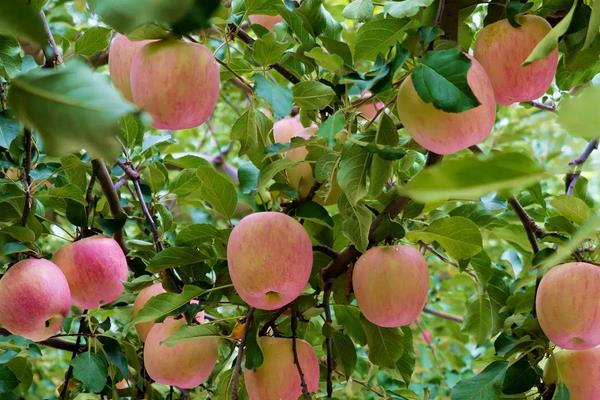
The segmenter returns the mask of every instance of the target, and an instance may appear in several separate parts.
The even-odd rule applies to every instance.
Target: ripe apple
[[[209,119],[215,107],[220,92],[220,75],[218,65],[210,50],[201,44],[184,42],[172,39],[146,44],[134,57],[131,69],[131,85],[134,102],[137,106],[151,114],[154,127],[161,129],[184,129],[196,127]]]
[[[273,212],[259,212],[244,217],[231,232],[227,247],[228,267],[232,282],[237,292],[246,303],[259,309],[272,310],[282,307],[297,298],[306,286],[311,274],[313,255],[310,237],[299,222],[283,213]]]
[[[397,246],[383,246],[373,247],[365,252],[357,261],[354,267],[352,279],[355,296],[360,310],[367,319],[374,324],[383,327],[397,327],[406,325],[416,320],[423,309],[426,302],[428,290],[428,270],[426,261],[419,251],[412,246],[404,245]]]
[[[477,37],[474,46],[474,56],[480,63],[487,73],[493,86],[497,103],[504,105],[509,105],[516,102],[530,101],[541,97],[550,86],[555,75],[558,63],[558,48],[543,59],[534,62],[526,66],[522,65],[532,51],[553,27],[542,17],[535,15],[521,15],[517,20],[521,26],[517,28],[513,27],[507,19],[500,20],[483,28]]]
[[[277,23],[283,21],[283,17],[279,15],[272,16],[270,15],[250,15],[249,18],[251,24],[258,24],[264,27],[270,31],[272,31]]]
[[[358,110],[365,119],[371,121],[377,114],[381,109],[385,108],[385,104],[383,102],[376,100],[362,104],[358,108]],[[371,97],[373,95],[369,92],[365,92],[360,98],[363,99]]]
[[[166,292],[161,283],[159,282],[145,288],[140,291],[135,300],[133,307],[132,314],[134,319],[147,302],[152,298],[158,295]],[[147,335],[150,330],[154,324],[154,322],[146,322],[142,323],[139,323],[135,325],[138,335],[142,341],[145,341]]]
[[[248,369],[244,371],[245,384],[250,400],[298,400],[302,394],[301,380],[293,356],[292,339],[271,337],[260,337],[258,342],[263,354],[264,360],[262,365],[254,371]],[[298,358],[309,393],[317,392],[319,384],[319,365],[317,356],[310,344],[303,340],[297,338],[296,345]]]
[[[556,344],[566,349],[579,350],[589,349],[600,344],[600,304],[597,300],[600,292],[600,268],[592,264],[581,262],[573,262],[556,266],[547,272],[543,277],[538,288],[536,299],[536,310],[539,323],[546,336]]]
[[[113,84],[122,94],[128,101],[133,102],[131,90],[130,74],[132,62],[135,54],[144,46],[152,41],[148,40],[134,41],[129,40],[125,35],[117,33],[112,41],[109,49],[108,60],[109,71]]]
[[[123,281],[127,281],[128,271],[127,260],[120,246],[114,239],[100,236],[93,236],[71,243],[67,244],[60,248],[54,256],[53,261],[63,272],[69,284],[71,292],[73,304],[82,309],[94,308],[117,300],[124,290]]]
[[[52,262],[42,259],[27,259],[14,264],[0,280],[0,324],[13,334],[22,336],[33,341],[41,341],[46,339],[60,331],[63,319],[68,314],[71,303],[71,295],[67,281],[61,270]]]
[[[179,342],[171,346],[162,343],[187,323],[184,318],[176,319],[172,317],[167,317],[164,322],[154,324],[147,335],[144,348],[144,364],[147,372],[154,381],[166,385],[171,385],[185,389],[191,389],[206,381],[214,369],[218,356],[219,338],[210,336],[201,337]]]
[[[558,381],[563,383],[569,391],[569,396],[570,400],[591,400],[600,399],[600,347],[596,347],[588,350],[563,350],[556,352],[552,358],[554,360],[558,377]]]
[[[441,154],[451,154],[480,143],[486,139],[494,126],[496,110],[493,88],[491,82],[482,66],[474,58],[468,56],[471,60],[472,64],[467,73],[467,82],[481,105],[460,113],[451,113],[436,108],[430,103],[425,103],[419,96],[414,87],[411,74],[401,83],[397,98],[397,109],[399,117],[407,131],[416,142],[428,150]]]

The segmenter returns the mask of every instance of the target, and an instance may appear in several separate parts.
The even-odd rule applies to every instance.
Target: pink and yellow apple
[[[154,324],[147,335],[144,348],[144,365],[149,375],[154,381],[166,385],[170,385],[185,389],[191,389],[206,381],[215,367],[218,355],[219,341],[217,337],[208,336],[182,341],[170,346],[164,342],[187,323],[184,318],[176,319],[172,317],[167,317],[164,322]]]
[[[73,304],[82,309],[93,308],[116,301],[124,290],[123,282],[127,280],[128,274],[128,267],[126,258],[120,246],[114,239],[100,236],[93,236],[75,242],[66,244],[57,251],[53,258],[53,262],[61,269],[69,284]]]
[[[406,325],[416,320],[423,309],[426,302],[428,290],[428,270],[426,261],[419,251],[411,246],[405,245],[373,247],[365,252],[357,261],[354,267],[352,278],[354,292],[359,308],[365,317],[374,324],[383,327],[397,327]]]
[[[385,104],[377,99],[372,100],[372,101],[362,104],[358,108],[358,110],[365,119],[370,121],[374,119],[378,114],[381,110],[385,108]],[[360,99],[365,99],[370,97],[373,95],[369,92],[364,92]]]
[[[467,81],[474,94],[480,103],[477,107],[458,113],[447,112],[436,108],[430,103],[425,103],[419,96],[414,87],[411,74],[401,83],[397,98],[397,109],[399,117],[407,131],[415,141],[426,149],[439,154],[451,154],[480,143],[486,139],[494,126],[496,110],[493,87],[483,67],[472,57],[468,56],[472,63],[467,74]]]
[[[166,292],[161,283],[159,282],[145,288],[140,291],[135,300],[133,307],[132,314],[134,319],[147,302],[152,298],[158,295]],[[150,330],[154,324],[154,322],[143,322],[135,325],[138,335],[142,341],[145,341],[147,335]]]
[[[208,120],[212,114],[218,98],[220,89],[220,75],[218,65],[211,51],[203,45],[171,39],[152,43],[145,46],[136,54],[133,60],[131,70],[131,86],[134,103],[140,108],[148,112],[153,118],[153,124],[155,128],[176,130],[196,127]]]
[[[135,55],[141,48],[152,41],[148,40],[136,41],[131,41],[124,35],[117,33],[111,43],[108,56],[108,65],[111,78],[114,85],[128,101],[133,102],[130,77],[132,62]]]
[[[292,339],[271,337],[260,337],[258,342],[263,354],[264,360],[262,365],[254,371],[246,368],[244,375],[245,384],[250,400],[298,400],[302,394],[301,380],[293,356]],[[314,350],[306,341],[297,338],[296,346],[299,363],[303,373],[305,382],[309,393],[317,392],[319,384],[319,366],[318,359]]]
[[[554,362],[559,382],[563,383],[569,391],[569,400],[593,400],[600,399],[600,348],[596,347],[588,350],[562,350],[555,353],[549,362]]]
[[[278,15],[270,16],[272,15],[250,15],[249,18],[251,24],[258,24],[264,27],[270,31],[274,29],[275,25],[283,20],[282,16]]]
[[[63,319],[68,314],[71,304],[71,295],[67,281],[61,270],[52,262],[42,259],[28,259],[19,262],[12,266],[0,280],[0,324],[13,334],[22,336],[33,341],[41,341],[46,339],[60,331]]]
[[[556,266],[548,271],[543,277],[538,288],[536,299],[536,310],[539,323],[546,336],[556,344],[565,349],[578,350],[590,349],[600,344],[600,303],[597,299],[600,292],[600,268],[592,264],[581,262],[573,262]]]
[[[558,49],[556,49],[543,59],[534,62],[526,66],[522,65],[533,50],[552,28],[550,24],[543,18],[536,15],[521,15],[517,20],[521,26],[517,28],[513,27],[507,19],[500,20],[483,28],[477,37],[474,46],[474,56],[484,68],[488,75],[493,86],[497,103],[507,105],[514,103],[534,100],[542,96],[550,86],[555,75],[558,63]]]
[[[231,232],[227,247],[228,267],[232,282],[237,292],[244,301],[254,307],[266,310],[273,310],[281,307],[296,299],[305,288],[310,277],[312,267],[313,255],[310,237],[299,222],[283,213],[273,212],[259,212],[244,217]]]

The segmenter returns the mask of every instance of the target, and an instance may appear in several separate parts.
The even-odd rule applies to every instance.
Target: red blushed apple
[[[73,302],[80,309],[94,308],[117,300],[124,290],[123,282],[127,280],[128,272],[127,260],[121,248],[114,239],[100,236],[92,236],[63,246],[53,257],[53,261],[63,272],[69,284]]]
[[[298,400],[302,394],[301,380],[293,356],[292,339],[269,337],[260,337],[258,342],[263,354],[264,360],[262,365],[254,371],[246,369],[244,373],[245,384],[250,400]],[[296,345],[298,358],[309,393],[317,392],[319,384],[319,366],[318,359],[314,350],[306,341],[297,338]]]
[[[590,349],[574,351],[572,350],[563,350],[556,352],[549,362],[554,361],[558,377],[558,381],[563,383],[569,391],[569,400],[593,400],[600,399],[600,347]]]
[[[22,336],[33,341],[41,341],[46,339],[60,331],[63,319],[68,314],[71,303],[71,295],[67,281],[61,270],[52,262],[42,259],[28,259],[19,262],[12,266],[0,280],[0,324],[13,334]]]
[[[579,350],[592,348],[600,344],[600,268],[592,264],[581,262],[574,262],[556,266],[547,272],[543,277],[538,288],[536,299],[536,310],[539,323],[546,336],[556,344],[566,349]]]
[[[474,46],[474,56],[480,63],[486,71],[493,86],[497,103],[507,105],[514,103],[534,100],[542,96],[550,86],[555,75],[558,63],[558,49],[556,49],[543,59],[534,62],[526,66],[522,65],[532,51],[553,27],[543,18],[535,15],[522,15],[516,19],[521,26],[517,28],[513,27],[507,19],[500,20],[483,28],[477,37]]]
[[[358,110],[365,119],[370,121],[374,119],[378,114],[381,110],[385,108],[385,104],[382,102],[375,99],[371,101],[363,104],[358,107]],[[365,99],[370,97],[373,95],[369,92],[364,92],[360,99]]]
[[[467,81],[474,94],[480,103],[477,107],[458,113],[447,112],[436,108],[430,103],[426,103],[420,98],[413,85],[412,74],[403,81],[400,87],[397,98],[397,109],[399,117],[407,131],[415,141],[426,149],[439,154],[451,154],[483,142],[492,130],[495,122],[496,107],[493,88],[491,82],[482,66],[474,59],[468,55],[472,63],[467,74]]]
[[[132,62],[135,54],[145,45],[153,41],[148,40],[136,41],[131,41],[124,35],[117,33],[111,43],[109,51],[108,60],[109,71],[113,84],[122,94],[128,101],[133,102],[131,90],[130,74]]]
[[[258,24],[264,27],[270,31],[274,29],[275,25],[283,20],[282,16],[278,15],[273,16],[269,15],[252,15],[248,17],[252,25],[253,24]]]
[[[211,51],[203,45],[171,39],[152,43],[145,46],[134,56],[131,69],[131,85],[134,102],[138,107],[148,112],[153,118],[153,126],[160,129],[170,129],[174,130],[192,128],[200,125],[209,119],[215,107],[220,91],[220,77],[218,65]]]
[[[161,283],[156,283],[141,290],[137,296],[134,303],[132,313],[134,319],[147,302],[152,298],[158,295],[166,292]],[[145,341],[147,334],[154,324],[154,322],[145,322],[143,323],[139,323],[135,325],[138,335],[142,341]]]
[[[374,324],[383,327],[397,327],[409,324],[418,318],[425,305],[428,291],[428,270],[426,261],[419,251],[412,246],[404,245],[402,246],[384,246],[374,247],[368,250],[358,259],[354,267],[352,279],[354,292],[359,308],[365,317]]]
[[[185,389],[191,389],[205,382],[213,371],[218,357],[219,339],[215,337],[203,337],[182,341],[170,346],[164,342],[187,323],[184,318],[178,319],[169,316],[164,322],[154,324],[147,335],[144,348],[144,365],[149,375],[154,381],[166,385],[171,385]]]
[[[245,217],[235,226],[230,235],[227,247],[228,267],[232,282],[237,292],[246,303],[259,309],[272,310],[282,307],[297,298],[306,286],[311,274],[313,255],[310,237],[299,222],[283,213],[271,212],[258,212]]]

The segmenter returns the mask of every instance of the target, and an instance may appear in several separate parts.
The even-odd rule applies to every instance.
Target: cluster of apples
[[[397,97],[397,108],[400,119],[407,131],[415,141],[428,150],[441,154],[450,154],[480,143],[485,140],[492,130],[495,121],[496,103],[503,105],[534,100],[542,96],[550,86],[554,77],[558,63],[558,50],[556,49],[543,59],[534,62],[526,66],[522,65],[536,45],[542,40],[551,29],[550,24],[544,19],[535,15],[527,15],[516,18],[521,26],[517,28],[513,27],[506,18],[484,27],[476,38],[473,56],[467,55],[471,62],[471,66],[467,74],[467,82],[481,105],[466,111],[458,113],[447,112],[436,108],[431,104],[423,101],[416,92],[412,75],[402,82]]]
[[[153,118],[153,127],[161,129],[186,129],[198,126],[210,118],[215,107],[220,91],[220,76],[218,64],[210,50],[201,44],[172,39],[157,41],[142,40],[132,41],[122,34],[117,34],[111,44],[109,51],[109,70],[114,85],[118,88],[125,98],[141,109],[148,112]]]
[[[600,267],[586,262],[573,262],[556,266],[543,276],[537,291],[536,302],[537,317],[541,327],[548,338],[563,349],[555,353],[548,362],[547,382],[557,379],[569,388],[570,400],[587,400],[600,398]]]
[[[123,281],[127,281],[128,269],[126,257],[116,241],[111,238],[94,236],[63,245],[53,257],[52,261],[32,258],[20,261],[12,266],[0,280],[0,325],[12,333],[36,341],[45,340],[60,331],[64,317],[69,313],[70,307],[74,305],[81,309],[93,308],[116,301],[124,290]]]

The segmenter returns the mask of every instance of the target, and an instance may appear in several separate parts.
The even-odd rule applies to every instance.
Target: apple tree
[[[600,0],[2,0],[0,8],[0,399],[170,399],[295,400],[300,398],[493,400],[498,399],[600,400],[600,187],[598,145],[600,121]]]

